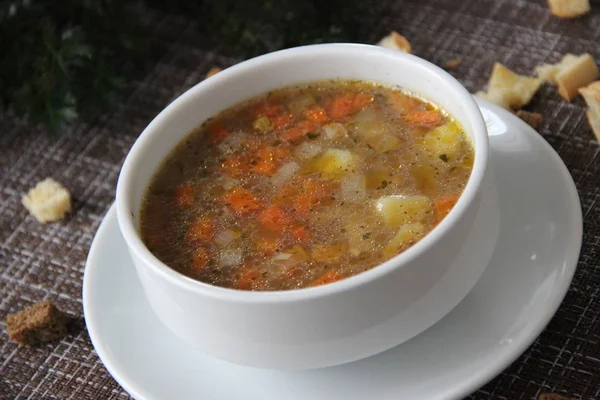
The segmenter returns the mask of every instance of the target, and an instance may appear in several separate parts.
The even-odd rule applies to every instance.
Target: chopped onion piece
[[[218,150],[223,153],[226,153],[235,150],[242,145],[243,142],[247,139],[247,135],[242,132],[235,132],[227,137],[224,141],[217,146]]]
[[[272,183],[276,186],[280,186],[293,177],[294,174],[298,171],[300,167],[297,163],[293,161],[283,165],[275,174],[272,178]]]
[[[292,257],[292,254],[290,253],[278,253],[277,255],[273,257],[273,260],[276,261],[282,261],[287,260]]]
[[[364,175],[353,175],[355,176],[350,176],[344,179],[341,184],[341,189],[342,197],[345,202],[352,203],[363,203],[367,196],[366,189],[366,180]]]
[[[296,245],[288,249],[284,252],[278,254],[272,259],[279,264],[288,267],[292,267],[297,265],[311,258],[306,251],[300,246]]]
[[[227,175],[222,175],[216,180],[223,189],[228,190],[232,188],[240,185],[240,181],[231,177]]]
[[[344,125],[343,125],[339,123],[331,123],[324,126],[323,127],[324,136],[328,139],[332,140],[335,139],[341,138],[347,136],[347,130]]]
[[[318,155],[322,150],[321,146],[317,143],[311,142],[304,142],[297,147],[296,152],[296,156],[301,159],[309,159],[314,157]]]
[[[214,242],[220,246],[226,246],[241,236],[239,232],[229,229],[223,231],[216,235],[215,239],[214,237]]]
[[[226,249],[221,252],[219,256],[219,264],[226,266],[232,266],[241,264],[243,258],[242,249],[238,248],[234,249]]]

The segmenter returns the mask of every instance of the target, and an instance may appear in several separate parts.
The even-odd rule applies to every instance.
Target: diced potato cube
[[[432,213],[432,203],[429,197],[423,196],[385,196],[378,199],[375,204],[375,208],[386,224],[391,227],[399,227],[409,223],[423,221],[428,215]]]
[[[410,171],[416,185],[420,192],[428,196],[434,197],[438,191],[438,183],[435,175],[436,171],[434,167],[429,164],[418,164],[411,166]]]
[[[423,224],[419,223],[415,223],[411,224],[402,225],[397,233],[383,250],[383,254],[385,258],[393,257],[412,245],[425,235],[426,230]]]
[[[348,150],[334,149],[329,149],[316,161],[314,166],[316,171],[320,172],[323,178],[330,179],[337,179],[345,174],[354,172],[359,165],[359,160],[357,156]]]
[[[71,212],[71,196],[68,190],[50,177],[40,182],[25,195],[22,199],[22,203],[33,216],[41,223],[56,221],[62,219],[66,213]]]
[[[393,182],[393,177],[387,169],[381,168],[374,168],[367,171],[366,176],[366,188],[369,190],[375,190],[379,188],[384,188],[389,184]]]
[[[395,136],[391,134],[382,134],[373,136],[366,140],[366,143],[376,151],[379,153],[384,153],[396,149],[402,145],[402,140]]]
[[[442,157],[451,159],[459,153],[461,149],[461,127],[455,122],[449,122],[432,130],[425,135],[423,145],[430,153],[436,157]]]
[[[330,140],[334,140],[343,138],[347,136],[347,130],[343,124],[334,122],[323,126],[322,130],[324,134],[323,137]]]
[[[348,219],[346,225],[346,234],[348,241],[348,251],[353,256],[357,256],[364,252],[369,252],[373,251],[377,248],[378,244],[374,243],[373,238],[376,232],[380,232],[382,224],[380,218],[373,216],[367,216],[367,217],[355,215]]]
[[[268,117],[267,117],[263,115],[263,116],[258,117],[253,123],[253,128],[260,133],[264,134],[269,132],[272,128],[271,122]]]
[[[336,244],[332,245],[317,245],[311,250],[312,259],[322,262],[331,263],[338,261],[344,254],[345,248],[343,244]]]

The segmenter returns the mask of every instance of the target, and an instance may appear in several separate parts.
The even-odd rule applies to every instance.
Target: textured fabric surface
[[[227,66],[240,60],[221,56],[219,49],[209,49],[195,33],[191,23],[180,17],[150,15],[155,23],[154,40],[167,50],[143,78],[132,83],[132,88],[120,107],[90,123],[73,126],[54,142],[6,111],[0,115],[0,348],[0,399],[124,399],[129,397],[103,367],[92,346],[82,320],[82,280],[86,256],[94,234],[113,199],[119,170],[128,150],[147,123],[176,96],[202,79],[212,65]],[[577,399],[600,399],[600,148],[586,122],[581,97],[570,103],[560,98],[553,87],[544,85],[527,109],[543,113],[542,135],[561,156],[574,178],[581,200],[584,218],[584,244],[574,281],[559,310],[543,333],[525,353],[499,376],[469,398],[474,399],[535,399],[543,392],[555,392]],[[494,61],[499,61],[520,73],[530,74],[537,63],[558,61],[564,53],[590,52],[600,61],[600,1],[592,1],[592,14],[576,20],[563,21],[549,15],[544,1],[502,0],[465,1],[445,0],[418,0],[387,3],[380,22],[363,41],[373,43],[393,28],[410,38],[415,54],[440,65],[457,57],[463,61],[452,73],[471,91],[481,89],[485,84]],[[60,342],[33,349],[19,347],[10,341],[5,330],[6,314],[45,299],[54,299],[60,308],[80,318],[78,329]],[[21,195],[36,182],[49,176],[65,184],[74,195],[73,213],[62,222],[40,226],[26,211],[20,202]]]

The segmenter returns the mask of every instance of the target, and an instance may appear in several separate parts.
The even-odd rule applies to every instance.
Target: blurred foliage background
[[[351,42],[360,41],[374,9],[369,1],[345,0],[249,0],[245,1],[227,0],[143,0],[133,1],[109,0],[0,0],[0,93],[3,110],[11,110],[24,117],[32,124],[40,124],[49,134],[58,135],[62,127],[74,121],[91,117],[111,106],[117,104],[131,74],[152,66],[153,60],[160,56],[160,49],[153,49],[147,38],[151,27],[141,16],[148,12],[157,12],[183,15],[194,20],[196,29],[214,45],[220,45],[224,52],[244,58],[284,48],[306,44],[342,41]]]

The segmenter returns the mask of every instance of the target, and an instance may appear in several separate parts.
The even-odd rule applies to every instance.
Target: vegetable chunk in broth
[[[221,287],[260,291],[287,290],[327,284],[368,270],[404,251],[422,238],[446,216],[460,196],[471,172],[474,156],[471,143],[456,120],[434,105],[400,90],[366,82],[334,80],[283,88],[246,101],[222,112],[193,131],[169,154],[152,179],[142,204],[140,230],[144,243],[165,264],[191,278]]]

